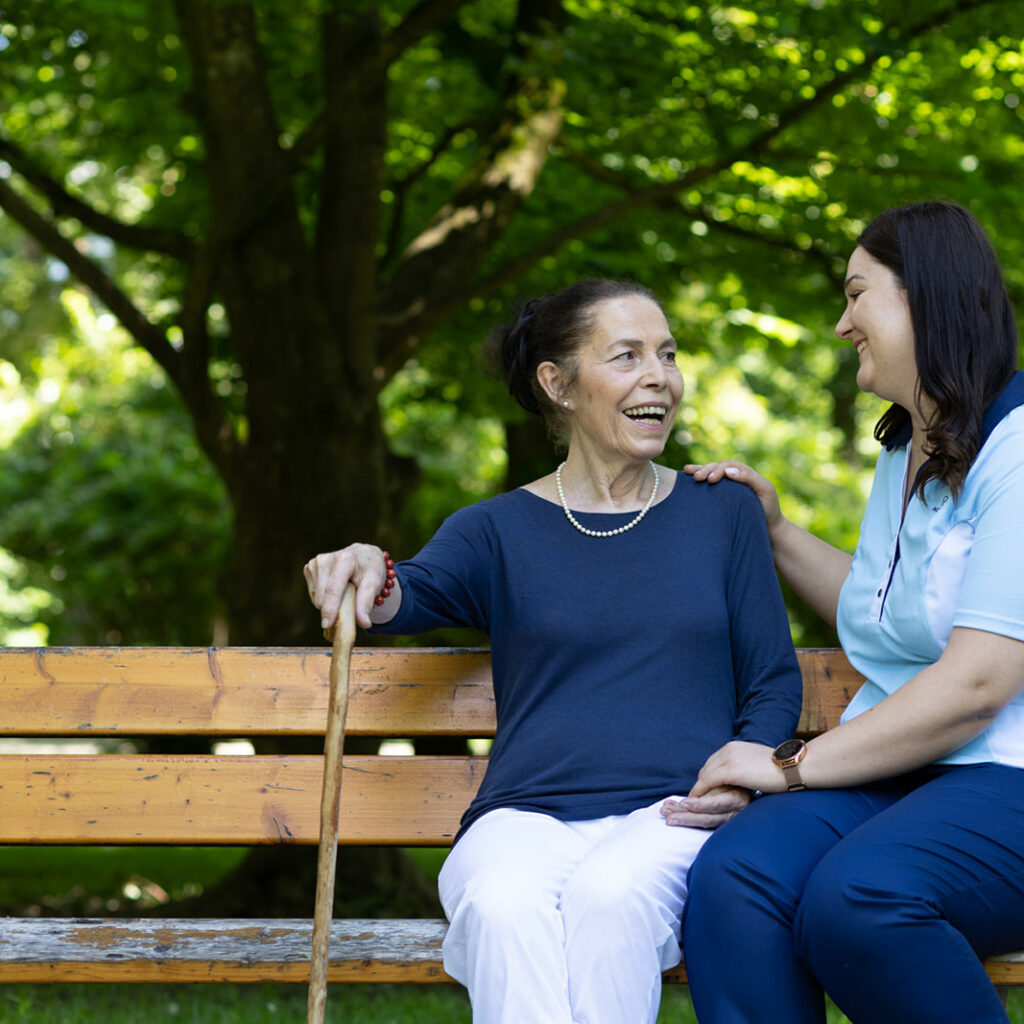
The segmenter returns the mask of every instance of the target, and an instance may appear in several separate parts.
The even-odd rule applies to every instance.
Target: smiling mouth
[[[624,415],[634,421],[660,425],[664,422],[667,412],[665,407],[649,405],[647,406],[639,406],[624,410]]]
[[[863,351],[867,344],[866,339],[862,339],[855,344],[855,350],[858,355]]]

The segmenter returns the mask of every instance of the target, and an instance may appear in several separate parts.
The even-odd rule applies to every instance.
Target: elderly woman
[[[892,403],[875,428],[882,449],[854,557],[834,549],[782,517],[772,485],[746,467],[729,461],[696,468],[696,478],[716,481],[727,475],[751,486],[763,503],[777,567],[798,593],[837,629],[850,662],[867,678],[836,728],[806,744],[729,743],[705,764],[692,796],[732,784],[771,793],[711,838],[694,867],[683,939],[693,999],[701,1024],[811,1023],[825,1021],[824,989],[855,1024],[984,1023],[1008,1020],[978,958],[1024,945],[1024,374],[1015,371],[1018,333],[995,256],[975,218],[957,205],[929,202],[884,212],[865,229],[848,263],[845,310],[835,332],[859,354],[858,386]],[[669,821],[687,802],[671,801],[665,809]]]
[[[487,772],[440,875],[440,894],[450,925],[444,947],[445,969],[469,988],[475,1023],[640,1024],[657,1018],[662,971],[680,961],[679,928],[687,869],[712,828],[748,804],[747,791],[723,786],[694,802],[684,828],[669,828],[658,812],[664,797],[689,791],[708,756],[731,740],[773,745],[792,733],[798,714],[800,680],[759,506],[746,487],[709,489],[655,463],[671,430],[683,389],[665,313],[649,291],[634,284],[592,279],[527,303],[514,323],[493,331],[487,340],[516,400],[545,419],[569,450],[554,474],[453,514],[417,557],[393,567],[379,547],[360,543],[314,559],[305,568],[310,595],[329,628],[349,580],[357,585],[357,621],[364,627],[404,634],[452,625],[477,627],[490,634],[498,727]]]

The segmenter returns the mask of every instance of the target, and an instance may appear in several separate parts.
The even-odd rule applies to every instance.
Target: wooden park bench
[[[0,737],[63,738],[182,736],[216,739],[323,735],[327,707],[329,652],[324,649],[41,648],[0,650]],[[209,846],[318,843],[322,756],[89,754],[29,752],[0,754],[0,844]],[[0,918],[0,982],[307,982],[312,920]],[[352,658],[347,735],[411,738],[419,736],[490,737],[495,727],[488,652],[465,649],[356,649]],[[344,859],[346,845],[448,846],[483,774],[487,759],[476,756],[378,756],[345,756],[338,855]],[[337,920],[332,924],[330,982],[450,982],[441,965],[442,920]],[[833,725],[860,681],[839,651],[808,650],[799,652],[806,690],[800,732],[809,737]],[[997,985],[1024,985],[1024,951],[986,961],[986,968]],[[685,982],[682,965],[664,975],[668,982]]]

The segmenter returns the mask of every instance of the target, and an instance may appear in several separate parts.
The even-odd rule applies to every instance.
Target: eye
[[[662,353],[662,358],[667,362],[673,364],[675,363],[676,353],[674,350],[667,350]]]
[[[613,361],[618,361],[625,362],[635,360],[635,353],[631,350],[626,350],[613,357]]]

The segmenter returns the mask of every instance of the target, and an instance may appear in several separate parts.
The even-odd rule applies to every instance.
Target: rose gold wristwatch
[[[799,772],[798,766],[805,756],[807,751],[807,745],[802,739],[790,739],[777,746],[772,755],[773,762],[782,769],[786,781],[787,791],[792,792],[806,789]]]

